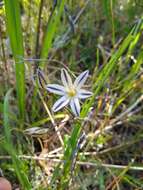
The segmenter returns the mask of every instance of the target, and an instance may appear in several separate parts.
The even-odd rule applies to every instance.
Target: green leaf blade
[[[12,1],[8,0],[5,0],[5,4],[6,22],[7,32],[9,37],[12,51],[15,61],[16,82],[16,85],[18,100],[19,111],[20,117],[23,121],[24,118],[25,106],[25,71],[24,62],[21,61],[21,57],[25,56],[24,55],[23,39],[22,32],[21,24],[20,13],[19,1],[17,0]]]

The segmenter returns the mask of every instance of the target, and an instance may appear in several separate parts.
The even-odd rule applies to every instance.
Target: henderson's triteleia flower
[[[62,69],[61,72],[61,78],[63,85],[63,86],[56,84],[48,84],[46,87],[46,88],[48,91],[62,96],[59,100],[56,101],[52,108],[53,111],[56,112],[60,110],[60,109],[69,104],[73,113],[77,116],[81,115],[80,114],[80,106],[79,99],[85,99],[91,96],[92,94],[92,93],[86,90],[82,89],[82,87],[87,79],[89,72],[88,70],[87,70],[83,72],[75,79],[74,83],[73,83],[71,78],[67,71],[64,69]]]

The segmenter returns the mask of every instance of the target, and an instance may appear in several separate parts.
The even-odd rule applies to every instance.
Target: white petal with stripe
[[[73,86],[71,77],[70,76],[66,70],[64,69],[62,69],[61,72],[61,78],[63,85],[67,88],[69,88]]]
[[[78,93],[78,98],[81,99],[85,99],[93,95],[93,93],[89,91],[81,89],[80,89]]]
[[[65,88],[63,86],[56,84],[48,84],[46,87],[46,88],[49,92],[54,93],[60,95],[64,95],[65,93]]]
[[[76,79],[74,83],[74,86],[79,89],[80,88],[83,86],[88,77],[89,73],[89,71],[87,70],[83,72],[76,78]]]
[[[58,100],[56,101],[52,108],[53,111],[56,112],[60,110],[60,109],[64,107],[69,103],[69,99],[67,97],[63,96]]]
[[[73,98],[72,100],[71,98],[70,105],[71,109],[74,114],[74,115],[79,116],[80,114],[80,106],[78,98]]]

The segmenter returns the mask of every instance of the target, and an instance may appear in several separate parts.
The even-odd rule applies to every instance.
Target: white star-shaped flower
[[[63,85],[63,86],[56,84],[49,84],[45,87],[48,91],[62,96],[59,100],[56,101],[52,108],[53,111],[56,112],[67,105],[70,104],[71,109],[74,114],[74,115],[79,116],[80,114],[80,106],[79,99],[85,99],[91,96],[92,94],[92,92],[90,92],[81,88],[84,84],[87,79],[88,75],[89,75],[89,71],[87,70],[83,72],[75,79],[74,83],[73,83],[71,78],[67,71],[64,69],[62,69],[61,72],[61,78]]]

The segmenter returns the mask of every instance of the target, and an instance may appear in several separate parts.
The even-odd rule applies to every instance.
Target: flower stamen
[[[75,89],[71,89],[67,91],[68,96],[70,97],[74,97],[76,94],[76,90]]]

